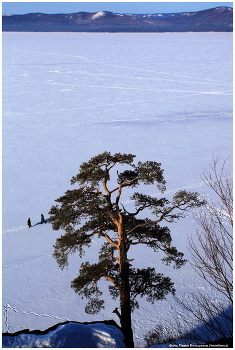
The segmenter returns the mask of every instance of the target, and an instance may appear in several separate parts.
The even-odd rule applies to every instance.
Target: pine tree
[[[164,192],[166,188],[161,164],[154,161],[138,162],[135,166],[134,161],[135,155],[117,153],[113,155],[109,152],[105,152],[81,164],[79,173],[71,179],[71,185],[78,184],[78,188],[68,191],[60,198],[56,199],[57,205],[52,207],[49,213],[53,229],[57,230],[61,229],[65,230],[65,234],[56,240],[54,256],[62,270],[68,263],[69,254],[79,251],[81,258],[85,247],[90,247],[94,236],[104,239],[99,255],[99,260],[95,265],[84,261],[80,267],[79,275],[70,283],[76,293],[87,298],[85,312],[93,314],[98,313],[104,306],[104,300],[100,299],[102,292],[99,287],[98,282],[102,277],[110,282],[109,291],[113,299],[120,298],[120,313],[116,307],[115,311],[120,318],[121,326],[127,347],[134,347],[131,319],[131,312],[139,306],[136,296],[145,297],[151,303],[164,298],[170,292],[174,294],[175,290],[170,278],[164,276],[151,267],[140,269],[133,268],[128,257],[128,250],[136,245],[141,244],[152,248],[155,252],[160,251],[164,252],[163,263],[168,264],[173,263],[175,268],[180,268],[185,262],[183,254],[171,245],[172,241],[169,228],[158,224],[163,221],[172,222],[184,216],[185,211],[202,204],[197,193],[182,191],[176,192],[171,201],[165,198],[157,198],[137,192],[134,192],[130,199],[136,205],[132,212],[128,211],[126,206],[120,201],[124,189],[133,189],[141,184],[148,185],[156,184],[160,192]],[[142,219],[139,214],[148,209],[151,213],[151,218]],[[126,169],[120,172],[121,165]]]

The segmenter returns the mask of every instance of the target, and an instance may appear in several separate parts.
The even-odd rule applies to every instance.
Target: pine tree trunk
[[[119,235],[119,244],[120,242],[119,248],[120,270],[121,283],[120,288],[120,302],[121,316],[120,320],[123,333],[125,337],[125,342],[126,346],[130,348],[134,348],[133,336],[131,320],[131,314],[130,297],[129,274],[129,264],[127,260],[126,238],[124,233],[122,229]]]

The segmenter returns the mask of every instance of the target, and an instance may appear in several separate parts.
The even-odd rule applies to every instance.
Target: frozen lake
[[[155,34],[63,33],[4,33],[3,35],[3,121],[2,126],[3,148],[3,305],[11,305],[3,319],[3,330],[17,331],[24,328],[43,329],[60,321],[42,315],[47,314],[79,321],[99,320],[115,318],[111,311],[117,306],[115,301],[111,301],[105,310],[94,316],[84,315],[84,302],[70,289],[70,281],[77,276],[80,260],[73,256],[68,270],[60,271],[55,261],[51,256],[56,238],[63,234],[52,230],[50,225],[36,226],[30,231],[26,226],[27,217],[31,218],[33,224],[39,222],[41,213],[47,214],[56,199],[69,189],[71,176],[77,175],[79,164],[105,151],[137,154],[137,161],[153,160],[162,163],[169,192],[183,187],[202,192],[207,190],[201,183],[202,168],[209,168],[214,154],[224,160],[232,154],[232,33],[167,33]],[[152,305],[142,300],[140,309],[133,314],[133,326],[136,337],[141,337],[167,315],[172,318],[178,310],[170,298]],[[159,265],[159,270],[172,278],[176,284],[177,292],[181,294],[195,291],[198,286],[210,292],[209,286],[204,285],[188,264],[176,273],[172,268]],[[189,217],[173,226],[172,235],[177,241],[177,247],[187,255],[187,233],[194,233],[195,227]],[[154,252],[140,251],[140,264],[156,265]],[[87,260],[93,254],[87,250]]]

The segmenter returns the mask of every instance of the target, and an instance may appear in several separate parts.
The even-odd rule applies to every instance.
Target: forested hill
[[[210,9],[196,12],[173,13],[163,14],[124,14],[102,11],[95,13],[82,12],[67,14],[55,14],[33,13],[21,15],[12,15],[4,14],[2,18],[2,27],[3,31],[49,32],[139,32],[206,32],[210,31],[219,32],[231,32],[233,29],[233,9],[229,7],[218,7]]]

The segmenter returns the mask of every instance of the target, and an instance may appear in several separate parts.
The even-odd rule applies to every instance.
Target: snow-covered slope
[[[105,308],[99,315],[88,315],[84,313],[85,300],[76,295],[69,284],[77,276],[81,261],[95,262],[99,251],[99,240],[95,239],[82,260],[75,253],[70,259],[69,268],[61,271],[52,256],[54,242],[63,232],[53,231],[50,224],[40,224],[41,212],[48,220],[48,212],[56,199],[70,188],[70,178],[76,174],[81,163],[104,151],[130,153],[136,154],[139,161],[153,160],[162,163],[167,184],[167,196],[171,196],[175,190],[182,188],[204,192],[208,190],[201,180],[202,168],[209,168],[214,154],[225,160],[232,152],[232,33],[138,34],[35,33],[3,33],[3,214],[3,331],[15,332],[26,328],[44,330],[60,322],[68,320],[82,322],[100,321],[111,318],[118,322],[117,316],[112,312],[119,303],[110,298],[107,288],[109,282],[103,281]],[[138,247],[130,253],[135,268],[152,266],[173,280],[179,297],[190,298],[190,293],[199,290],[209,294],[213,301],[221,300],[204,281],[200,279],[188,263],[180,271],[163,265],[158,255],[149,249]],[[144,334],[160,323],[166,324],[182,317],[182,312],[171,295],[166,300],[157,302],[153,305],[141,299],[141,307],[133,312],[133,326],[135,342],[141,345]],[[170,226],[174,244],[190,259],[187,247],[187,235],[195,234],[196,226],[191,216]],[[141,189],[148,194],[156,194],[158,189],[146,186]],[[26,223],[29,216],[34,227],[29,229]],[[127,202],[130,198],[125,195],[122,200]]]

